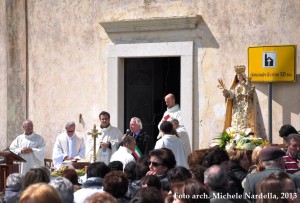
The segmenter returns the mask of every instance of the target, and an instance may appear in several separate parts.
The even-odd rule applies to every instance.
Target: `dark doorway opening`
[[[132,117],[136,117],[140,118],[143,124],[143,128],[148,134],[152,135],[155,141],[159,131],[157,126],[162,117],[166,107],[164,100],[165,95],[172,92],[176,98],[176,103],[180,104],[180,57],[158,57],[156,58],[128,58],[124,59],[124,93],[125,97],[124,99],[125,103],[124,120],[124,133],[129,127],[129,122]]]

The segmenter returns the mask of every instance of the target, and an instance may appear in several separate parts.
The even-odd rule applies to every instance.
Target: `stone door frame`
[[[108,45],[107,75],[107,109],[111,116],[111,123],[119,127],[120,130],[124,129],[124,58],[129,58],[162,57],[180,57],[180,74],[181,72],[180,81],[181,81],[180,88],[181,96],[180,94],[182,121],[190,137],[191,143],[193,143],[193,77],[193,41],[188,41],[186,42],[172,42],[150,43],[124,44],[114,44]]]

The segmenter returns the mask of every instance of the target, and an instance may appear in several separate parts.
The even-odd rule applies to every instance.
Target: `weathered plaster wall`
[[[252,46],[267,45],[300,44],[300,32],[299,28],[300,18],[299,8],[300,4],[298,0],[277,1],[273,0],[264,1],[260,0],[231,1],[221,0],[216,2],[207,0],[155,1],[147,0],[106,0],[102,1],[94,0],[61,0],[57,1],[47,0],[28,0],[28,6],[28,85],[28,115],[34,122],[36,131],[44,135],[47,141],[47,153],[50,157],[55,136],[63,130],[64,124],[67,120],[75,120],[78,124],[78,118],[81,113],[86,124],[86,129],[90,129],[94,123],[98,123],[98,113],[102,110],[106,110],[110,104],[106,100],[109,78],[106,71],[107,47],[108,43],[132,43],[148,41],[175,41],[183,39],[191,39],[195,42],[194,73],[194,136],[200,136],[198,146],[203,147],[207,146],[213,136],[221,131],[223,126],[225,107],[221,92],[217,87],[217,78],[222,78],[228,87],[231,83],[234,75],[233,66],[239,64],[248,64],[247,53],[247,47]],[[132,35],[125,34],[121,37],[108,36],[104,29],[100,26],[99,22],[129,19],[142,19],[162,17],[189,16],[201,15],[203,20],[194,31],[182,31],[170,33],[136,33]],[[273,142],[282,142],[277,137],[277,133],[281,125],[285,123],[291,123],[300,130],[300,97],[298,93],[300,88],[298,75],[296,83],[277,83],[273,85]],[[262,123],[265,127],[267,133],[267,84],[255,83],[259,100],[262,117]],[[78,125],[80,131],[84,131],[82,125]],[[14,84],[15,88],[24,86]],[[297,66],[297,74],[300,71]]]
[[[219,49],[205,49],[205,56],[202,61],[203,67],[198,74],[204,76],[203,80],[199,80],[199,87],[206,87],[199,90],[204,97],[199,97],[199,109],[207,109],[199,113],[200,120],[203,120],[200,128],[200,135],[209,135],[216,132],[212,129],[219,129],[222,124],[223,115],[219,113],[223,111],[223,99],[220,95],[220,91],[215,92],[215,78],[221,77],[229,87],[233,79],[233,66],[236,64],[248,64],[247,49],[250,46],[275,45],[295,44],[299,45],[300,40],[298,36],[300,33],[299,24],[300,15],[297,11],[300,7],[300,1],[267,1],[255,0],[253,1],[219,1],[216,4],[211,1],[204,1],[198,4],[199,11],[202,15],[219,45]],[[300,130],[299,96],[296,92],[300,91],[299,72],[300,68],[296,66],[297,79],[297,83],[277,83],[273,84],[273,142],[278,143],[282,142],[278,135],[278,131],[281,126],[286,123],[290,123]],[[256,88],[259,100],[262,118],[267,132],[268,132],[268,109],[267,103],[268,97],[268,88],[267,84],[261,83],[255,83]],[[211,119],[216,119],[217,122],[211,122]],[[297,61],[299,61],[299,55],[297,55]]]
[[[0,132],[0,137],[2,141],[1,143],[0,141],[0,149],[4,149],[6,145],[7,136],[7,90],[6,86],[7,82],[7,55],[6,51],[7,47],[6,32],[6,16],[5,5],[5,1],[0,1],[0,27],[3,29],[0,29],[0,45],[1,43],[0,50],[0,89],[1,87],[0,96],[0,112],[2,119],[1,117],[0,127],[1,131]]]
[[[1,73],[1,95],[0,99],[1,105],[1,127],[1,138],[3,138],[3,142],[1,142],[1,149],[9,145],[14,138],[22,131],[22,123],[26,117],[26,41],[25,18],[25,1],[12,0],[10,1],[1,1],[1,36],[0,38],[1,42]]]
[[[30,69],[29,78],[29,114],[36,126],[35,130],[45,136],[47,140],[47,153],[50,157],[55,138],[60,132],[64,130],[64,126],[67,121],[72,120],[78,124],[79,118],[79,114],[82,114],[84,120],[87,125],[87,130],[91,129],[94,123],[98,123],[98,115],[100,111],[106,109],[105,94],[106,84],[105,66],[106,62],[103,53],[105,46],[100,38],[98,17],[101,6],[97,4],[101,1],[58,1],[36,1],[28,0],[29,38],[29,65]],[[79,124],[77,129],[82,130],[83,126]]]

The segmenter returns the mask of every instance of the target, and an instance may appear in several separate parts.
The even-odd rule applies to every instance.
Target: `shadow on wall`
[[[165,42],[173,42],[192,41],[197,42],[195,41],[200,40],[203,48],[219,48],[219,45],[213,35],[211,31],[201,16],[197,16],[197,21],[195,29],[170,29],[168,30],[163,28],[159,28],[156,30],[134,31],[129,31],[111,32],[107,33],[112,42],[116,44],[144,43]]]
[[[256,111],[257,128],[259,133],[259,135],[257,135],[265,140],[267,139],[266,131],[265,128],[262,114],[260,106],[259,99],[257,99],[256,109],[257,113]],[[257,93],[255,90],[255,98],[258,98]]]
[[[115,44],[125,44],[148,43],[173,42],[178,42],[193,41],[194,47],[194,54],[195,58],[193,62],[193,79],[195,84],[199,84],[198,79],[199,81],[198,74],[199,63],[197,59],[199,54],[198,51],[204,48],[214,48],[218,49],[219,45],[216,40],[208,26],[204,20],[201,16],[194,17],[197,19],[194,28],[176,29],[169,29],[160,25],[158,26],[161,28],[156,29],[152,23],[152,28],[147,28],[145,25],[141,25],[141,22],[137,22],[133,20],[127,21],[109,22],[105,25],[106,24],[100,23],[100,24],[107,33],[111,41]],[[198,115],[199,109],[198,105],[193,105],[193,112],[195,112],[193,116],[193,140],[192,142],[194,146],[192,147],[195,149],[199,148],[199,126],[200,124]],[[193,86],[193,100],[190,105],[199,103],[199,98],[201,98],[201,95],[199,95],[199,89],[197,85]],[[135,25],[140,25],[147,30],[131,31],[123,31],[127,29],[132,30],[136,30]],[[116,24],[122,26],[122,23],[129,26],[129,28],[120,28]],[[112,30],[107,29],[106,25],[114,27],[115,30],[111,31]],[[141,20],[142,22],[149,23],[149,21],[145,20]],[[181,97],[184,97],[183,93],[181,93]],[[166,20],[172,21],[172,18]],[[180,24],[184,26],[186,24]],[[157,30],[151,30],[153,28]],[[141,29],[139,27],[136,29]],[[170,25],[171,27],[174,25]]]
[[[300,95],[298,94],[300,85],[300,74],[296,74],[296,81],[295,83],[291,82],[276,82],[272,83],[272,101],[277,103],[278,104],[282,107],[282,125],[287,124],[296,125],[292,123],[291,122],[291,115],[292,113],[296,114],[300,114],[300,107],[299,103],[300,99]],[[255,86],[257,90],[258,90],[267,96],[269,95],[268,88],[268,83],[254,83]],[[273,132],[273,137],[277,135],[276,134],[279,130],[281,126],[276,126],[278,129],[277,128],[275,132]],[[272,114],[273,118],[276,116],[281,116]],[[261,112],[259,112],[259,115],[261,115]]]

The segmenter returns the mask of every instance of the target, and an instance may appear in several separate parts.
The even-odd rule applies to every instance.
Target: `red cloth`
[[[167,121],[170,117],[169,113],[168,116],[167,114],[164,118],[164,121]]]

